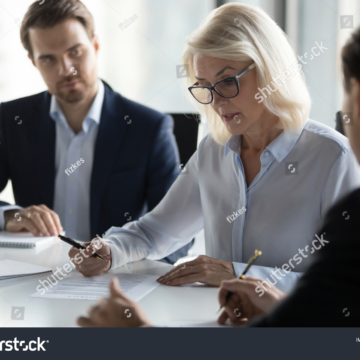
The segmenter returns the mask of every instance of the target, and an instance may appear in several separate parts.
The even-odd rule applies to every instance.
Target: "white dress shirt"
[[[62,224],[67,236],[78,240],[91,241],[90,220],[90,191],[94,152],[104,99],[105,90],[102,81],[98,79],[99,85],[97,94],[90,109],[83,122],[81,131],[76,135],[69,125],[54,95],[51,99],[50,115],[56,123],[55,187],[54,202],[53,210],[59,215]],[[79,161],[82,164],[75,169],[64,172]]]
[[[282,132],[261,154],[261,170],[248,187],[240,157],[241,137],[232,135],[225,147],[217,144],[210,135],[205,137],[181,174],[157,207],[138,220],[125,224],[122,228],[112,227],[104,235],[111,248],[113,268],[142,259],[161,259],[183,246],[204,228],[206,255],[233,263],[237,276],[241,273],[255,249],[261,250],[262,254],[247,275],[263,278],[268,277],[274,267],[280,268],[302,250],[302,260],[283,278],[276,285],[280,290],[289,291],[297,280],[298,272],[302,272],[312,256],[309,247],[318,234],[319,228],[329,207],[339,198],[360,186],[360,169],[345,137],[327,126],[309,119],[301,131],[294,134]]]

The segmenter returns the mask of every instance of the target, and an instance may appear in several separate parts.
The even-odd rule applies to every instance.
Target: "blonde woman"
[[[189,90],[199,110],[209,121],[211,133],[203,139],[198,149],[160,204],[145,216],[120,228],[111,227],[105,235],[105,245],[98,253],[112,255],[112,260],[105,263],[94,258],[86,258],[77,269],[85,276],[95,275],[128,263],[144,259],[161,259],[188,243],[198,233],[204,228],[206,255],[181,265],[158,279],[162,284],[175,285],[197,282],[218,286],[222,280],[234,278],[241,273],[256,248],[264,252],[248,275],[265,279],[273,286],[285,291],[290,289],[314,252],[327,245],[326,234],[316,234],[328,208],[339,198],[356,188],[360,182],[359,167],[345,137],[325,125],[309,119],[310,99],[301,67],[284,33],[269,16],[257,7],[235,3],[229,3],[211,12],[203,24],[188,39],[182,62],[189,66]],[[80,251],[72,248],[69,255],[72,259]]]

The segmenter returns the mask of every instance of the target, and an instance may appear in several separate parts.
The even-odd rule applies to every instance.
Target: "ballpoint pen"
[[[78,249],[85,249],[86,251],[86,247],[80,243],[68,237],[62,236],[63,235],[58,235],[58,238],[63,241],[69,244]],[[107,261],[107,260],[100,255],[99,255],[95,253],[92,255],[91,256],[96,258],[100,260]]]

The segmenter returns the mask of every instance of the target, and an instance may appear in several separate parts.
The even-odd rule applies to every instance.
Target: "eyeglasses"
[[[212,103],[213,99],[213,90],[218,94],[224,98],[232,98],[236,97],[239,93],[240,87],[238,81],[239,78],[247,72],[255,68],[256,64],[253,63],[237,75],[228,77],[219,81],[212,87],[208,86],[201,86],[197,83],[190,87],[188,89],[192,95],[199,103],[204,104],[208,104]]]

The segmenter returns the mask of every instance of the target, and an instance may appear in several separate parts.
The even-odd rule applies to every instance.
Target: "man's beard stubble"
[[[56,94],[53,94],[58,97],[65,102],[71,104],[79,102],[83,100],[94,86],[97,79],[91,84],[88,83],[84,80],[80,78],[68,77],[65,81],[58,86]],[[74,81],[80,81],[82,85],[86,85],[84,90],[76,89],[65,90],[58,89],[60,87],[67,83]]]

